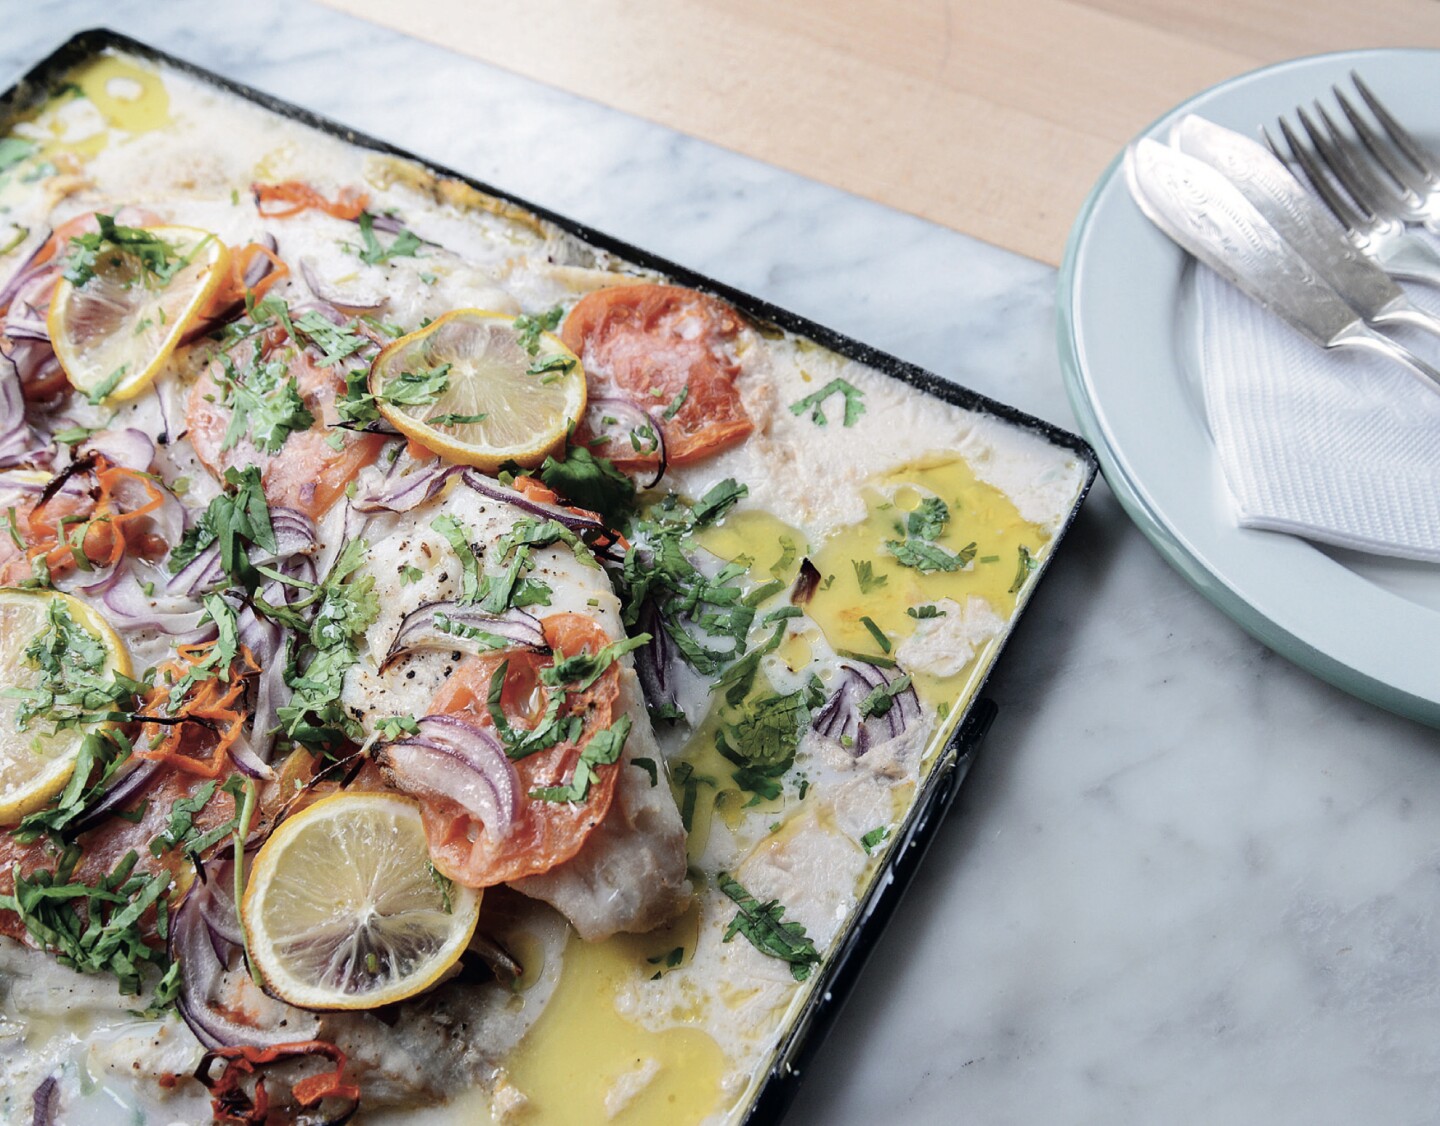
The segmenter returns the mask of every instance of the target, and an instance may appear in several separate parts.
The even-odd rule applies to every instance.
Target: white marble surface
[[[1218,613],[1161,562],[1100,484],[990,686],[1002,712],[954,812],[810,1074],[788,1122],[796,1126],[893,1123],[1428,1122],[1440,1119],[1440,738],[1347,697],[1274,657]],[[177,4],[0,0],[0,75],[7,80],[76,29],[103,23],[573,215],[1064,425],[1071,425],[1053,348],[1053,272],[1034,263],[514,77],[320,9],[277,0]]]

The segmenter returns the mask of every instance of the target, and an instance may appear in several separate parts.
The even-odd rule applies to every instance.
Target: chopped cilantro
[[[737,934],[742,934],[760,953],[788,962],[795,981],[805,981],[822,959],[812,940],[807,935],[804,926],[797,921],[784,921],[785,909],[774,899],[762,904],[729,874],[721,871],[717,876],[717,885],[740,909],[728,925],[722,940],[728,942]]]
[[[883,683],[872,689],[862,701],[859,708],[859,714],[862,721],[873,716],[882,717],[888,713],[893,705],[894,698],[911,687],[911,677],[907,674],[897,677],[887,684]]]
[[[403,581],[407,584],[412,584],[420,580],[425,573],[418,568],[409,564],[405,564],[402,568],[401,573]]]
[[[443,363],[429,369],[422,368],[416,372],[402,371],[395,377],[387,381],[377,396],[389,404],[400,406],[433,406],[450,387],[449,373],[452,365]]]
[[[844,407],[843,426],[852,427],[865,410],[862,392],[847,380],[837,377],[815,392],[790,405],[790,412],[797,417],[809,411],[812,422],[819,426],[826,426],[828,421],[822,410],[822,403],[831,396],[838,393],[844,395]]]
[[[662,417],[668,421],[673,419],[683,406],[688,398],[690,390],[688,384],[677,393],[662,413]]]
[[[418,723],[414,718],[406,716],[383,717],[376,723],[376,729],[384,740],[391,741],[399,739],[402,734],[414,735],[419,733],[420,729]]]
[[[288,375],[287,365],[279,360],[254,364],[242,375],[228,357],[224,357],[220,383],[226,402],[232,409],[232,417],[221,444],[221,450],[231,449],[247,433],[256,447],[266,453],[278,453],[292,432],[308,430],[316,420],[301,398],[296,378]]]
[[[653,758],[645,757],[636,757],[631,760],[632,766],[642,769],[649,777],[652,788],[658,785],[659,777],[658,765]]]
[[[125,375],[128,369],[128,363],[123,363],[108,376],[86,394],[87,401],[92,405],[99,405],[113,392]]]
[[[514,327],[517,331],[519,342],[528,354],[535,356],[538,352],[542,333],[554,331],[559,325],[564,315],[563,307],[557,305],[545,313],[534,315],[521,314],[514,319]]]
[[[931,619],[946,616],[947,612],[939,609],[933,604],[927,604],[916,607],[907,608],[907,614],[913,618],[920,620]]]
[[[867,855],[873,855],[875,848],[889,838],[890,832],[888,827],[881,826],[867,832],[860,838],[860,842]]]
[[[309,310],[291,324],[286,316],[281,318],[292,338],[302,334],[322,352],[319,367],[330,367],[365,348],[372,343],[369,338],[355,331],[349,325],[337,325],[316,310]],[[284,312],[284,305],[276,299],[267,299],[262,305],[269,308],[274,300]]]
[[[902,541],[886,540],[885,545],[898,562],[927,574],[938,571],[951,572],[960,570],[973,559],[977,547],[973,542],[954,554],[937,545],[921,539],[910,538]]]
[[[577,506],[599,513],[612,526],[617,525],[629,512],[635,493],[635,488],[629,477],[617,469],[609,459],[597,456],[583,446],[569,445],[562,461],[548,456],[539,471],[540,478],[545,485]]]
[[[126,258],[133,259],[141,271],[140,277],[163,285],[187,264],[199,246],[188,256],[182,256],[174,246],[147,229],[116,225],[113,215],[97,213],[95,217],[99,230],[71,237],[64,265],[64,278],[77,288],[85,285],[94,277],[102,255],[108,246],[113,252],[107,260],[118,267]]]
[[[397,257],[414,256],[422,244],[420,239],[405,227],[401,229],[388,249],[382,247],[373,230],[374,216],[367,211],[360,214],[359,221],[359,229],[364,245],[359,254],[360,259],[369,265],[378,265]]]
[[[595,732],[586,743],[577,762],[568,786],[548,787],[530,791],[531,799],[555,802],[580,802],[586,799],[591,785],[600,780],[594,769],[602,765],[612,765],[618,761],[632,725],[629,715],[622,715],[612,726]]]
[[[852,564],[861,593],[867,595],[888,584],[888,576],[875,574],[872,562],[868,560],[852,560]]]
[[[861,623],[880,647],[883,652],[889,653],[892,647],[888,638],[872,618],[867,615],[860,618]]]
[[[490,416],[486,412],[467,414],[451,412],[429,417],[424,420],[427,426],[450,426],[478,424]]]
[[[907,517],[907,529],[910,536],[934,541],[941,536],[950,518],[949,508],[941,498],[931,496],[924,499]]]
[[[809,720],[810,711],[805,692],[800,691],[786,695],[769,695],[750,703],[736,722],[722,726],[715,736],[716,747],[720,754],[737,767],[732,776],[738,786],[754,794],[751,805],[762,799],[777,799],[782,791],[779,781],[793,764],[802,733]]]
[[[1018,564],[1017,573],[1008,593],[1017,593],[1024,584],[1029,575],[1038,567],[1038,562],[1023,543],[1018,548]]]

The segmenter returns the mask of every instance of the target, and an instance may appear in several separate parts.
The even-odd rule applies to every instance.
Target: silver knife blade
[[[1196,158],[1144,137],[1127,147],[1123,166],[1131,194],[1145,215],[1170,238],[1266,308],[1325,348],[1359,332],[1369,335],[1359,314],[1337,293],[1226,178]]]
[[[1384,318],[1387,313],[1410,305],[1407,296],[1380,266],[1359,252],[1336,219],[1316,201],[1280,160],[1258,142],[1190,113],[1171,126],[1170,144],[1223,174],[1276,231],[1298,251],[1334,290],[1368,321]]]

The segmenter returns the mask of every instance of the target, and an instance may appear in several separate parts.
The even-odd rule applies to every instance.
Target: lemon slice
[[[477,924],[481,894],[456,884],[442,891],[432,874],[420,810],[412,800],[387,793],[340,793],[321,800],[282,823],[261,848],[251,872],[241,908],[252,959],[273,992],[294,1005],[315,1009],[366,1009],[401,1000],[432,986],[463,953]]]
[[[210,232],[188,227],[162,226],[145,229],[166,244],[166,264],[184,263],[164,280],[145,266],[136,254],[103,245],[96,258],[93,276],[79,287],[63,278],[57,283],[47,320],[55,352],[72,386],[95,400],[126,400],[146,388],[212,297],[229,270],[229,252],[223,242]]]
[[[83,740],[90,729],[73,727],[57,731],[41,716],[32,717],[22,730],[18,717],[25,700],[0,691],[0,825],[11,825],[50,802],[69,782]],[[130,675],[131,665],[125,646],[109,625],[85,604],[65,594],[0,588],[0,687],[22,690],[45,687],[42,671],[25,657],[26,648],[51,625],[51,614],[68,614],[69,620],[100,643],[105,654],[97,673]]]
[[[493,471],[509,460],[531,468],[562,448],[567,432],[583,415],[586,403],[586,381],[579,359],[557,337],[544,332],[527,341],[508,314],[462,309],[447,313],[423,329],[393,342],[378,355],[370,371],[369,388],[381,413],[401,432],[450,460]],[[532,356],[525,344],[538,345]]]

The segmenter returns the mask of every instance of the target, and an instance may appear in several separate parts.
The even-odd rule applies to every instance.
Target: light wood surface
[[[1432,0],[806,0],[540,0],[501,4],[464,0],[324,0],[335,7],[912,213],[1037,259],[1057,264],[1071,223],[1091,184],[1126,140],[1173,104],[1228,77],[1289,57],[1366,46],[1440,46],[1440,4]]]

